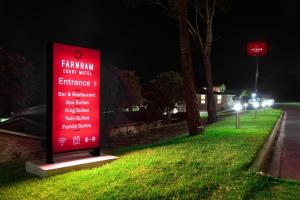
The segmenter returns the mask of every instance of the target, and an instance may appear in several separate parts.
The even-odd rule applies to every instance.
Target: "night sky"
[[[143,86],[161,72],[172,70],[180,72],[179,43],[178,29],[176,20],[168,17],[161,13],[158,7],[152,6],[140,6],[136,8],[126,7],[122,0],[90,1],[21,1],[11,0],[9,1],[1,1],[1,10],[0,46],[10,52],[23,55],[33,62],[37,69],[43,76],[43,82],[40,84],[46,86],[46,44],[52,40],[102,49],[102,66],[116,65],[120,68],[134,70],[141,78]],[[245,48],[247,41],[256,40],[266,40],[270,47],[268,56],[259,59],[260,65],[259,90],[273,95],[278,100],[300,100],[300,53],[299,49],[300,43],[300,3],[296,0],[272,0],[268,1],[256,0],[235,0],[231,11],[227,13],[217,12],[214,23],[214,35],[217,39],[213,45],[212,55],[214,80],[216,84],[225,84],[228,89],[242,89],[246,88],[253,89],[254,84],[255,66],[255,58],[247,57]],[[204,86],[204,73],[199,49],[192,45],[194,67],[198,87]],[[37,103],[45,102],[45,90]]]

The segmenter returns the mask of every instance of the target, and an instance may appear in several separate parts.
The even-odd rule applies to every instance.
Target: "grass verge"
[[[260,110],[257,119],[253,119],[253,112],[241,116],[241,129],[235,129],[235,117],[229,117],[217,123],[207,127],[204,134],[192,137],[185,135],[156,144],[126,148],[117,151],[120,157],[117,161],[99,168],[78,171],[42,179],[25,174],[22,165],[8,165],[0,168],[0,199],[7,199],[295,199],[300,197],[300,182],[283,181],[259,174],[249,168],[259,150],[275,124],[280,114],[280,110],[269,110],[265,113]]]

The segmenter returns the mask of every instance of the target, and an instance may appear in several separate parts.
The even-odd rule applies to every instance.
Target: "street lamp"
[[[253,106],[255,110],[255,119],[256,117],[257,108],[259,107],[259,104],[256,100],[254,103],[253,101]]]
[[[273,99],[269,99],[267,102],[268,107],[272,107],[274,103],[274,100]]]
[[[268,104],[266,103],[268,102],[264,101],[262,103],[262,108],[264,108],[264,112],[266,112],[266,108]]]
[[[253,102],[253,106],[256,110],[259,106],[259,103],[257,102]]]
[[[248,106],[248,103],[244,103],[244,111],[246,111]]]
[[[236,128],[240,128],[240,114],[239,113],[242,108],[242,105],[240,103],[236,103],[234,106],[234,110],[236,111]]]

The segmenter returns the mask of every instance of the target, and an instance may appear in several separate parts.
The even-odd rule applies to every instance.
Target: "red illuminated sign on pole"
[[[268,47],[267,42],[261,41],[258,41],[254,42],[248,42],[247,45],[247,55],[250,56],[263,56],[267,55]]]
[[[258,77],[259,69],[258,71],[259,66],[258,61],[258,57],[267,55],[268,47],[267,42],[263,41],[252,41],[247,43],[247,55],[250,56],[255,57],[256,63],[255,83],[254,88],[254,92],[258,93]]]
[[[48,144],[47,157],[48,162],[53,162],[53,154],[57,153],[80,150],[87,149],[100,149],[100,51],[95,49],[86,48],[58,43],[53,43],[51,47],[51,56],[49,73],[51,73],[52,91],[48,91],[51,95],[48,104],[48,109],[50,121],[49,127],[51,132],[47,139],[52,144]]]

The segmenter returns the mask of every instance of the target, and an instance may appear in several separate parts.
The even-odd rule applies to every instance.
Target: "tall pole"
[[[258,61],[258,56],[254,57],[256,58],[256,68],[255,81],[255,93],[257,93],[258,89],[257,90],[258,78],[258,72],[259,74],[258,69],[259,66]]]
[[[236,127],[237,129],[240,128],[240,114],[238,110],[236,113]]]

